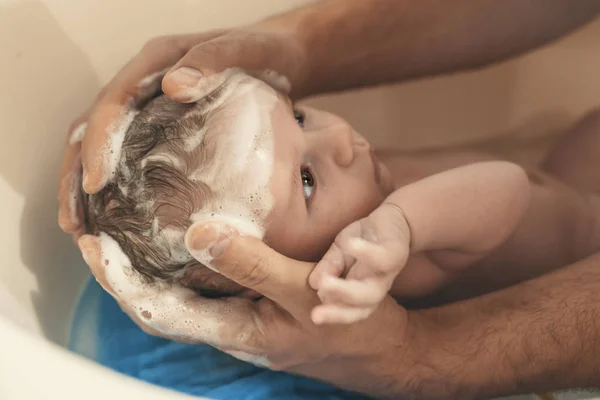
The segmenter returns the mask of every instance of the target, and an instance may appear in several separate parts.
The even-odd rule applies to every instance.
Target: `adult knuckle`
[[[245,286],[250,287],[258,286],[264,283],[268,278],[265,272],[265,265],[266,261],[261,255],[252,255],[246,259],[243,263],[236,263],[233,267],[231,273],[231,278]]]
[[[189,51],[187,55],[192,59],[197,61],[217,58],[217,57],[222,51],[222,46],[214,41],[208,41],[196,45]]]
[[[169,35],[161,35],[151,39],[146,42],[142,48],[142,51],[154,51],[162,49],[167,46],[174,42],[173,36]]]

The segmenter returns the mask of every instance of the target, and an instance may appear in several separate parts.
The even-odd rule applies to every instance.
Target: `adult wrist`
[[[448,400],[458,398],[468,400],[477,396],[470,389],[462,386],[459,379],[454,379],[464,368],[463,362],[469,361],[459,359],[461,356],[453,351],[453,343],[443,331],[444,328],[433,314],[427,310],[414,310],[408,312],[408,320],[407,329],[404,340],[407,349],[399,361],[398,377],[403,380],[404,396],[421,400]]]
[[[309,55],[309,38],[311,34],[309,27],[305,22],[307,18],[307,12],[303,9],[299,9],[283,14],[270,17],[250,26],[249,30],[258,31],[277,35],[282,44],[285,54],[277,55],[280,57],[286,57],[291,61],[289,71],[275,71],[284,74],[291,84],[291,91],[290,96],[295,99],[305,97],[314,94],[314,89],[310,87],[310,70],[312,69],[310,65],[312,59]]]

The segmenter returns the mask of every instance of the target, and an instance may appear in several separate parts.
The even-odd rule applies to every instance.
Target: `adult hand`
[[[186,241],[190,253],[204,262],[209,258],[211,267],[237,283],[261,293],[265,297],[255,301],[240,298],[206,299],[198,296],[174,303],[172,288],[159,293],[146,286],[133,295],[132,285],[122,287],[124,273],[115,278],[115,263],[103,263],[101,244],[97,238],[87,235],[81,238],[80,246],[94,274],[103,287],[115,297],[136,322],[150,333],[181,341],[208,343],[239,358],[277,370],[282,370],[318,379],[343,388],[375,396],[394,397],[405,393],[413,375],[412,368],[419,353],[415,331],[418,326],[409,324],[408,313],[390,297],[385,298],[373,314],[367,319],[355,324],[318,326],[312,323],[310,316],[312,308],[320,302],[316,292],[308,286],[308,277],[315,264],[296,261],[278,254],[258,239],[240,235],[233,229],[224,230],[231,233],[223,237],[223,227],[213,223],[190,227]],[[160,321],[162,312],[158,309],[150,320],[141,312],[150,297],[155,300],[153,304],[163,303],[167,319]],[[198,329],[191,331],[185,327],[198,325]],[[124,292],[129,300],[124,301]]]
[[[136,110],[161,91],[175,100],[182,102],[193,102],[204,96],[212,75],[231,67],[239,67],[255,75],[282,90],[294,89],[292,94],[301,92],[303,77],[304,51],[293,31],[267,22],[248,27],[195,34],[166,36],[150,40],[132,60],[101,90],[94,103],[83,115],[76,119],[69,130],[61,167],[59,189],[59,224],[65,232],[82,234],[83,214],[81,204],[81,186],[88,193],[93,194],[102,189],[113,175],[125,130]]]

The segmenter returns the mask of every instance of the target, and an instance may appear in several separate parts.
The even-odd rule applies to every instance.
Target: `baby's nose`
[[[347,167],[352,164],[354,157],[354,135],[351,128],[346,125],[343,125],[331,130],[330,137],[331,145],[333,149],[333,156],[336,164],[341,167]]]

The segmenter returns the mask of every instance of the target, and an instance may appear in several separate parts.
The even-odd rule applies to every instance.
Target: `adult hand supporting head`
[[[61,167],[59,187],[59,224],[63,230],[78,236],[82,233],[83,217],[81,202],[81,186],[88,193],[93,194],[102,189],[111,178],[115,168],[124,131],[134,112],[163,90],[165,94],[179,102],[193,102],[206,95],[208,77],[231,67],[238,67],[252,73],[281,90],[292,90],[291,95],[301,95],[304,70],[304,50],[297,36],[291,28],[265,22],[250,27],[193,34],[158,37],[149,41],[133,59],[102,89],[89,109],[76,119],[69,130]]]
[[[357,391],[374,396],[397,398],[411,391],[409,386],[414,385],[413,367],[418,356],[416,327],[409,324],[408,313],[388,296],[368,319],[352,325],[329,325],[317,326],[311,322],[310,311],[320,302],[316,293],[308,284],[308,277],[314,265],[289,259],[275,252],[258,239],[239,235],[234,229],[224,242],[215,243],[223,229],[215,224],[204,225],[190,228],[186,241],[190,252],[204,262],[210,257],[212,267],[225,276],[264,295],[260,300],[235,298],[219,299],[205,299],[198,297],[186,302],[184,307],[170,306],[169,322],[158,326],[155,318],[152,326],[137,312],[142,302],[124,302],[107,277],[108,264],[103,263],[92,237],[86,235],[80,241],[80,246],[94,274],[103,287],[119,301],[123,309],[147,332],[180,341],[208,343],[241,359],[276,369],[315,378],[349,390]],[[191,324],[218,327],[210,330],[199,330],[195,336],[184,336],[171,321],[191,320]],[[147,295],[156,298],[156,294],[144,291]],[[180,309],[183,315],[176,315]]]

